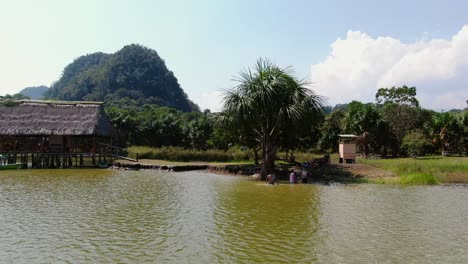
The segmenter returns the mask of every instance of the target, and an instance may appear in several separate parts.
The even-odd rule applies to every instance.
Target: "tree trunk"
[[[381,156],[382,158],[386,158],[387,156],[387,147],[385,146],[384,145]]]
[[[253,149],[254,155],[254,161],[256,166],[260,165],[259,164],[258,159],[259,161],[258,153],[259,149],[255,148]]]
[[[274,163],[275,153],[272,151],[270,151],[265,155],[261,169],[261,174],[262,180],[265,180],[267,175],[273,172],[274,167]]]
[[[269,137],[267,137],[265,141],[266,142],[266,146],[264,146],[263,151],[263,161],[261,169],[261,180],[265,180],[267,175],[273,172],[276,153],[276,147],[272,145],[272,144]]]

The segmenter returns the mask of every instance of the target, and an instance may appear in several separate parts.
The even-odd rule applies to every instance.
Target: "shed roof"
[[[0,105],[0,135],[17,136],[34,136],[57,135],[88,135],[111,136],[112,132],[112,125],[103,110],[101,102],[76,102],[54,101],[26,100],[17,101],[12,106]]]

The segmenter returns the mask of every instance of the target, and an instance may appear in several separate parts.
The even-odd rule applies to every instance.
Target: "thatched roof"
[[[22,100],[16,102],[10,106],[0,104],[0,135],[17,136],[35,136],[58,135],[88,135],[111,136],[112,132],[112,126],[108,118],[102,108],[102,103],[98,102],[76,102],[54,101]]]

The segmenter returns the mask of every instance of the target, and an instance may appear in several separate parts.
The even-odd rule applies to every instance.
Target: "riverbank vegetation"
[[[137,154],[140,159],[153,159],[182,162],[201,162],[199,161],[208,162],[248,162],[253,163],[254,157],[253,153],[250,151],[244,151],[239,148],[233,148],[226,150],[220,150],[214,149],[202,150],[188,149],[180,147],[166,147],[156,148],[145,146],[134,146],[128,148],[130,157],[135,158]]]
[[[440,180],[442,182],[468,182],[468,157],[455,157],[433,156],[429,156],[425,157],[421,157],[416,159],[407,158],[387,159],[360,159],[358,162],[369,165],[388,171],[392,172],[399,176],[414,175],[425,175],[425,177],[433,177]]]
[[[398,177],[391,177],[371,179],[367,179],[367,182],[373,183],[384,184],[394,184],[417,185],[435,185],[440,183],[441,181],[440,179],[430,174],[422,173],[412,173],[414,174],[409,174]]]

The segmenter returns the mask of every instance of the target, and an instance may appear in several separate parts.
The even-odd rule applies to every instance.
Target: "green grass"
[[[432,156],[427,156],[416,159],[408,158],[386,159],[359,159],[358,163],[368,164],[385,170],[393,172],[401,177],[401,183],[411,184],[413,182],[419,182],[423,183],[427,181],[430,184],[429,182],[468,182],[468,157],[454,157]],[[391,180],[387,179],[385,181],[394,181],[394,179]]]
[[[236,148],[230,149],[226,151],[220,150],[209,150],[203,151],[190,149],[186,149],[178,147],[167,147],[157,148],[145,146],[133,146],[128,148],[129,156],[136,159],[136,153],[139,153],[139,159],[149,159],[173,161],[184,162],[191,162],[195,161],[202,162],[253,162],[254,158],[253,150],[243,150]],[[294,152],[295,160],[298,162],[302,162],[309,161],[316,158],[321,158],[325,154],[320,154],[301,152]],[[281,159],[285,158],[285,152],[277,152],[277,158]],[[331,158],[333,162],[338,162],[338,154],[331,154]]]
[[[134,146],[127,149],[129,150],[129,157],[136,158],[136,153],[139,153],[139,159],[148,159],[172,161],[185,162],[236,162],[253,161],[253,152],[248,150],[244,151],[237,149],[231,149],[227,151],[219,150],[209,150],[203,151],[190,149],[186,149],[178,147],[171,147],[155,148],[144,146]]]
[[[440,183],[440,179],[430,174],[424,173],[415,173],[406,175],[400,177],[402,185],[403,184],[408,184],[427,185],[431,185],[438,184]]]
[[[390,177],[373,179],[369,179],[368,182],[372,183],[385,184],[395,184],[418,185],[435,185],[441,183],[440,179],[430,174],[424,173],[412,173],[414,174],[409,174],[398,177]]]

